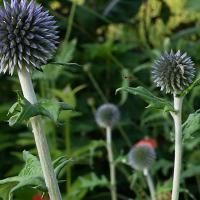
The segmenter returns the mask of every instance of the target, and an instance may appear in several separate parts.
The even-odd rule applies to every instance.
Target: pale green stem
[[[144,175],[146,178],[147,182],[151,197],[151,200],[156,200],[155,191],[155,189],[153,181],[148,169],[144,169],[143,171]]]
[[[62,200],[58,184],[55,173],[53,168],[49,150],[47,140],[44,131],[44,127],[42,123],[41,118],[40,116],[36,116],[31,118],[30,117],[31,126],[32,124],[32,129],[34,136],[37,149],[42,169],[47,189],[48,189],[50,199],[53,200]],[[38,103],[37,102],[37,100],[32,83],[29,72],[25,69],[23,69],[18,71],[18,74],[23,94],[26,99],[32,104]]]
[[[116,184],[116,180],[115,165],[113,156],[112,145],[112,136],[111,129],[112,128],[108,127],[106,129],[106,140],[108,156],[110,171],[110,188],[112,200],[117,200],[117,195]]]
[[[183,97],[179,97],[174,94],[174,108],[175,112],[171,112],[172,118],[173,116],[175,131],[175,153],[174,168],[173,181],[172,196],[172,200],[177,200],[179,199],[180,181],[181,176],[182,160],[182,107]]]

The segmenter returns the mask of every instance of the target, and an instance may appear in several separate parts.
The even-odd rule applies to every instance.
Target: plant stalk
[[[174,94],[174,108],[175,112],[171,112],[172,118],[173,116],[175,131],[175,151],[174,170],[173,181],[172,196],[172,200],[178,200],[179,198],[180,182],[182,163],[182,107],[183,97],[179,97]]]
[[[144,169],[143,171],[144,175],[146,178],[147,182],[151,197],[151,200],[156,200],[155,191],[155,189],[153,181],[148,169]]]
[[[50,199],[53,200],[62,200],[58,184],[55,173],[53,168],[49,150],[47,140],[44,131],[44,127],[42,123],[41,118],[40,116],[36,116],[31,118],[30,117],[31,126],[32,124],[32,129],[34,136],[37,149],[42,169],[45,181],[49,194]],[[25,69],[21,69],[23,70],[18,70],[18,74],[23,94],[26,99],[32,104],[33,104],[37,103],[37,99],[34,90],[30,75],[30,73]]]
[[[117,200],[117,196],[116,181],[115,165],[114,161],[112,147],[112,136],[111,129],[112,128],[108,127],[106,129],[106,140],[108,156],[110,171],[110,188],[112,200]]]

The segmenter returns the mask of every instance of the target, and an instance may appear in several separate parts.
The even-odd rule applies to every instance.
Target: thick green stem
[[[182,163],[182,107],[183,97],[179,97],[174,94],[174,110],[176,111],[171,113],[174,121],[175,133],[175,153],[174,168],[173,183],[172,196],[172,200],[178,200],[179,198],[180,182]]]
[[[37,116],[35,117],[30,118],[31,126],[32,124],[32,129],[34,136],[39,157],[44,177],[45,181],[49,194],[50,199],[53,200],[62,200],[56,177],[52,164],[52,163],[48,146],[47,140],[44,132],[44,128],[40,116]],[[26,69],[18,70],[18,74],[20,82],[24,97],[31,103],[33,104],[37,103],[37,100],[29,73]]]
[[[117,195],[116,184],[116,180],[115,165],[113,156],[112,145],[112,140],[111,129],[112,128],[108,127],[106,129],[106,140],[108,156],[110,171],[110,182],[111,182],[110,186],[111,196],[112,196],[112,200],[117,200]]]
[[[148,169],[144,169],[143,174],[144,172],[144,175],[146,178],[150,193],[151,197],[151,200],[156,200],[155,191],[155,189],[153,181]]]

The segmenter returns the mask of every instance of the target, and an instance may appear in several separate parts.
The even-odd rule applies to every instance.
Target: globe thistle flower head
[[[57,28],[55,24],[56,23],[53,17],[49,15],[48,11],[44,11],[42,6],[36,4],[35,0],[32,0],[29,2],[25,0],[11,0],[9,4],[7,1],[3,0],[4,6],[0,8],[0,73],[4,73],[8,72],[12,75],[15,69],[20,70],[25,67],[29,71],[33,69],[39,69],[42,65],[46,63],[56,49],[56,47],[58,36]]]
[[[152,76],[153,80],[156,85],[156,86],[161,88],[161,91],[163,91],[167,93],[172,93],[179,94],[187,87],[191,84],[195,75],[194,63],[193,62],[189,56],[187,56],[187,53],[182,53],[179,49],[175,54],[172,49],[169,53],[165,52],[160,58],[155,61],[153,66],[152,69]]]
[[[140,170],[142,171],[151,167],[154,162],[156,158],[156,154],[154,148],[149,144],[136,143],[138,144],[134,145],[128,154],[128,163],[132,168],[136,170]]]
[[[101,105],[97,110],[97,111],[95,115],[96,121],[99,126],[105,128],[109,127],[111,128],[116,125],[119,120],[120,116],[120,114],[119,110],[116,105],[109,103],[108,103]]]

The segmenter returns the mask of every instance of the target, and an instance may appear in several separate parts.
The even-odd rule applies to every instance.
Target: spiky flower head
[[[154,148],[151,143],[145,141],[145,142],[140,141],[135,145],[134,145],[128,154],[128,163],[132,168],[136,170],[140,170],[142,171],[151,167],[154,162],[156,158],[156,154]]]
[[[35,0],[32,0],[29,2],[25,0],[11,0],[9,4],[6,0],[3,0],[4,6],[0,8],[0,73],[6,73],[7,71],[12,75],[15,69],[20,70],[25,67],[29,71],[34,68],[39,69],[41,65],[45,64],[52,55],[56,48],[57,41],[58,37],[56,29],[54,17],[49,15],[48,11],[44,11],[41,5],[36,4]]]
[[[116,125],[119,120],[120,116],[120,113],[118,107],[113,104],[109,103],[108,103],[101,105],[97,110],[97,111],[95,115],[96,121],[99,126],[105,128],[109,127],[111,128]]]
[[[178,94],[182,92],[185,88],[191,84],[195,75],[194,63],[193,62],[189,56],[187,56],[187,53],[182,53],[179,49],[175,54],[173,50],[169,51],[171,52],[166,52],[162,54],[160,58],[155,61],[153,66],[152,69],[152,76],[153,80],[156,85],[156,86],[161,88],[161,91],[163,91],[167,93],[171,93]]]

